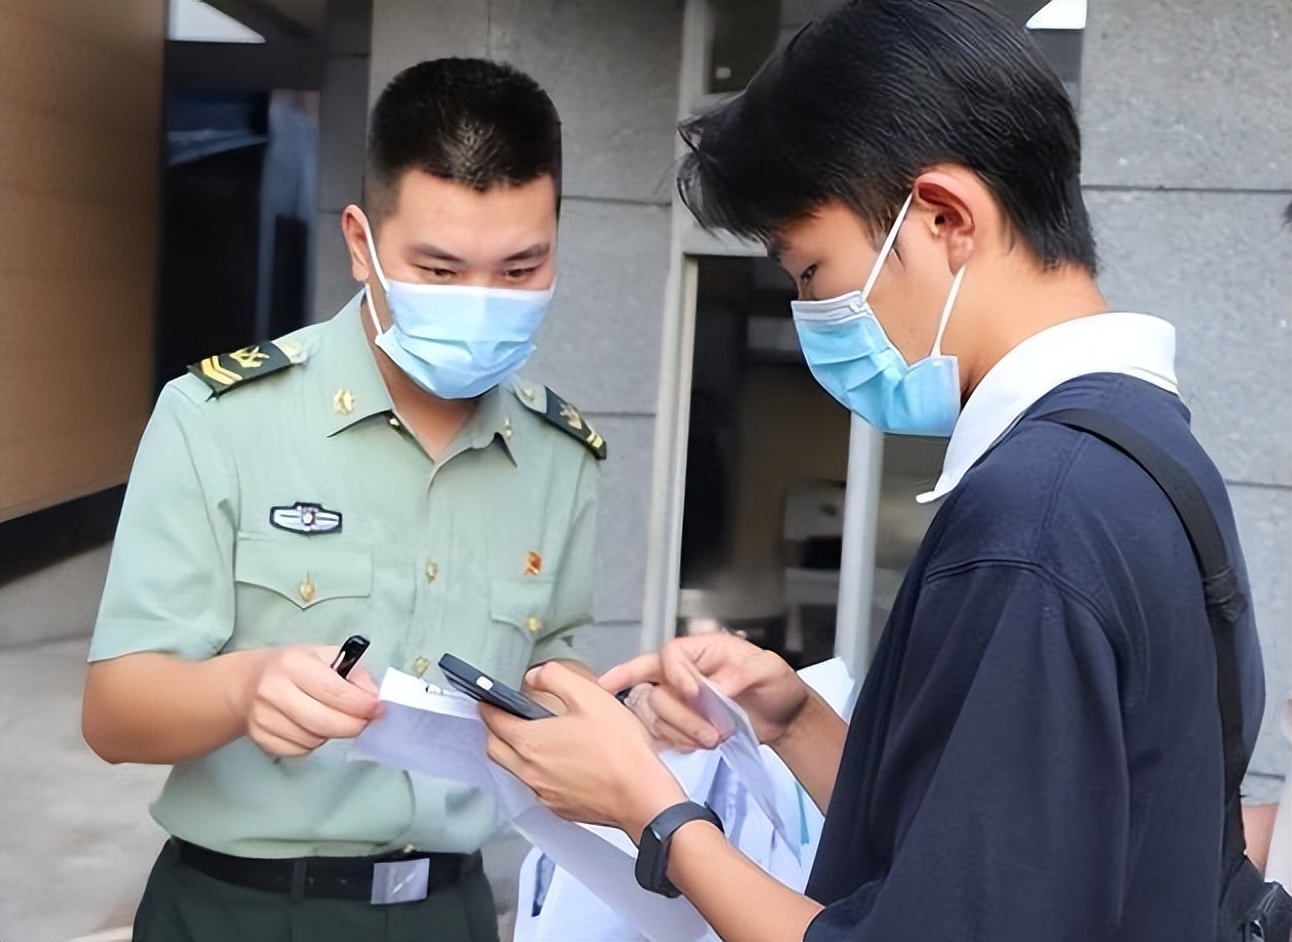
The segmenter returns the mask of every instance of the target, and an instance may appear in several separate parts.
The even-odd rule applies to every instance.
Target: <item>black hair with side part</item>
[[[400,182],[409,170],[417,170],[482,191],[499,186],[523,185],[550,174],[554,182],[559,206],[561,186],[561,124],[551,98],[527,75],[506,64],[478,59],[446,58],[421,62],[400,72],[383,90],[372,111],[368,136],[366,198],[369,213],[379,218],[389,211]]]
[[[778,230],[834,200],[851,208],[879,236],[889,227],[917,175],[938,163],[959,165],[977,174],[998,200],[1014,231],[1047,268],[1071,264],[1096,272],[1095,242],[1079,186],[1080,138],[1074,110],[1060,80],[1026,33],[995,11],[967,0],[854,0],[808,25],[765,64],[742,94],[681,125],[681,134],[690,151],[681,164],[677,185],[683,201],[702,225],[771,243]]]

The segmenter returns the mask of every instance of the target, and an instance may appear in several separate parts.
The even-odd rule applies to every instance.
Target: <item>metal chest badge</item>
[[[320,504],[299,501],[290,506],[272,507],[270,511],[270,523],[274,527],[292,532],[310,535],[342,531],[342,516],[340,512],[326,509]]]

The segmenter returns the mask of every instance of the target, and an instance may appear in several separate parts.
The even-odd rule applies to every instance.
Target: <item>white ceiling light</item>
[[[169,11],[168,39],[180,41],[253,44],[266,42],[264,37],[232,17],[201,0],[170,0]]]
[[[1027,22],[1027,28],[1037,30],[1083,30],[1086,22],[1087,0],[1052,0],[1035,13]]]

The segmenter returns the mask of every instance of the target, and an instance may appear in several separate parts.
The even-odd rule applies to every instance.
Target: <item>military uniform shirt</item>
[[[150,650],[197,661],[231,651],[291,644],[338,644],[354,632],[372,640],[362,663],[379,682],[388,665],[444,686],[436,661],[448,650],[514,686],[530,663],[569,653],[568,631],[590,620],[596,519],[597,457],[572,432],[586,427],[578,412],[561,403],[563,431],[544,387],[519,381],[486,394],[439,461],[432,460],[397,417],[362,327],[357,297],[335,319],[297,332],[272,346],[298,362],[217,397],[197,375],[185,375],[165,387],[144,435],[131,476],[90,654],[92,662]],[[152,813],[167,832],[205,847],[242,856],[363,855],[411,845],[428,851],[473,852],[498,824],[492,803],[469,788],[346,759],[347,741],[331,741],[309,755],[275,761],[244,736],[200,759],[176,764]],[[229,377],[230,360],[212,357],[202,365],[207,375]],[[263,354],[251,347],[234,355],[253,371]],[[589,427],[587,439],[605,448]]]

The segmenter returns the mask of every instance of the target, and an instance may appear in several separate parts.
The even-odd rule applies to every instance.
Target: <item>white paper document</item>
[[[791,772],[768,746],[759,748],[763,765],[776,793],[774,804],[791,835],[788,841],[779,835],[746,782],[733,771],[730,758],[719,750],[683,755],[665,750],[661,758],[695,800],[707,802],[722,817],[728,840],[769,874],[798,893],[805,889],[825,820]],[[546,858],[539,847],[527,854],[519,875],[515,942],[568,942],[573,939],[597,939],[606,942],[643,942],[645,936],[569,873]],[[857,689],[842,659],[836,658],[799,671],[801,679],[819,693],[845,719],[850,713]],[[707,707],[716,717],[731,712],[724,722],[742,726],[740,709],[706,696]]]
[[[778,790],[760,752],[760,746],[747,715],[740,706],[720,692],[707,678],[698,677],[700,684],[699,711],[725,739],[717,750],[736,775],[745,785],[754,801],[770,822],[777,837],[798,861],[800,857],[800,842],[798,834],[790,835],[786,825],[786,815],[779,806],[778,795],[784,793],[784,789]],[[790,809],[789,820],[798,820],[797,808]]]
[[[651,941],[691,942],[718,938],[686,898],[668,899],[640,888],[634,877],[635,848],[622,832],[566,822],[542,805],[524,784],[488,759],[485,753],[485,731],[474,701],[462,694],[432,690],[419,679],[390,668],[383,679],[380,694],[386,709],[354,742],[349,755],[426,776],[464,783],[490,793],[516,829]]]

